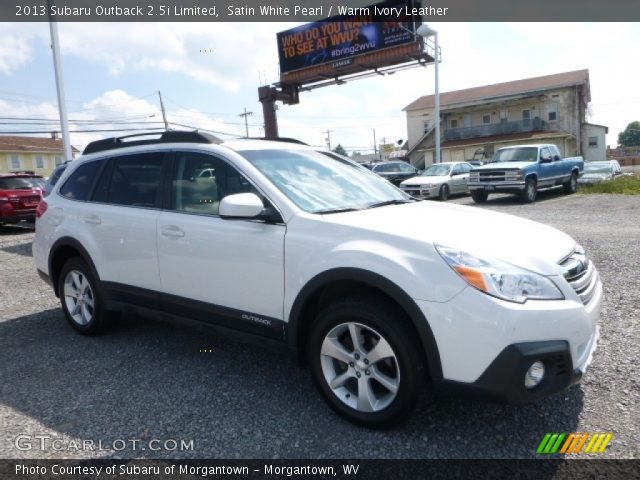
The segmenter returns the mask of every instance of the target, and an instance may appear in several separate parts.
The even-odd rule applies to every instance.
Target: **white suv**
[[[125,308],[189,318],[270,340],[294,350],[309,366],[317,387],[332,408],[350,420],[372,427],[391,427],[409,413],[426,378],[433,385],[513,403],[526,403],[563,390],[580,380],[595,351],[603,288],[596,269],[573,239],[558,230],[534,222],[473,207],[417,201],[362,166],[296,143],[253,140],[222,142],[199,132],[167,132],[158,139],[109,139],[91,143],[80,158],[70,163],[52,192],[38,207],[34,253],[37,270],[53,287],[69,323],[82,334],[103,332],[112,314]]]

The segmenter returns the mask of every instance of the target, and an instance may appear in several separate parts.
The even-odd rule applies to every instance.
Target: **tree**
[[[632,146],[636,146],[640,145],[640,121],[634,121],[629,124],[624,131],[619,134],[618,139],[618,144],[625,147]]]
[[[335,153],[346,156],[348,155],[347,152],[341,144],[338,144],[333,150]]]

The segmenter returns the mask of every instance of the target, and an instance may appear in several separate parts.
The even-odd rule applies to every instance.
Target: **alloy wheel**
[[[395,352],[387,340],[375,330],[361,323],[347,322],[333,327],[324,338],[320,353],[321,366],[325,381],[335,396],[346,405],[360,412],[376,412],[384,409],[390,405],[396,397],[400,386],[400,371]]]
[[[70,316],[78,325],[85,326],[89,324],[93,319],[95,311],[94,312],[95,299],[93,291],[89,282],[85,275],[80,270],[70,270],[66,275],[64,281],[64,298],[65,304]]]

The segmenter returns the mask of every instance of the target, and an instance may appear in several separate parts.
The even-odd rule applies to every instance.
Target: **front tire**
[[[477,203],[484,203],[486,202],[488,198],[488,194],[482,191],[471,191],[471,196],[474,202]]]
[[[73,257],[66,262],[61,271],[58,284],[58,291],[63,311],[67,320],[76,331],[86,335],[94,335],[104,332],[110,324],[110,314],[104,308],[97,279],[90,268],[84,260],[78,257]]]
[[[440,201],[444,201],[448,200],[450,196],[450,192],[449,188],[447,184],[445,184],[441,186],[438,197]]]
[[[524,203],[531,203],[535,202],[537,195],[537,183],[535,179],[530,177],[526,179],[525,185],[525,189],[523,191],[520,195],[520,200]]]
[[[576,193],[577,189],[577,175],[574,171],[569,180],[563,184],[563,189],[566,194],[572,194]]]
[[[398,424],[410,414],[414,406],[420,389],[423,361],[414,335],[410,333],[401,318],[402,313],[392,305],[367,297],[354,297],[332,303],[319,314],[312,326],[308,342],[308,351],[310,368],[316,386],[329,405],[339,414],[350,421],[371,428],[389,428]]]

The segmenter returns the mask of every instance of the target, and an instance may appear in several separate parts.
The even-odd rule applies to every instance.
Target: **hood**
[[[387,234],[391,237],[402,237],[429,244],[436,244],[468,251],[479,256],[490,256],[544,275],[555,275],[559,274],[558,263],[575,249],[576,243],[570,236],[554,228],[515,216],[486,210],[481,208],[424,201],[412,203],[374,208],[366,210],[333,214],[323,216],[326,221],[337,225]]]
[[[522,169],[526,168],[535,163],[536,162],[500,162],[496,163],[490,163],[475,167],[473,170],[489,170],[502,169],[500,170],[507,169]]]
[[[429,184],[437,184],[444,183],[449,180],[449,176],[419,176],[403,181],[400,186],[417,186]]]

